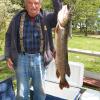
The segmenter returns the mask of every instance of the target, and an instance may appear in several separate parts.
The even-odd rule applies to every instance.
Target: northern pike
[[[65,15],[66,13],[66,19],[64,19],[63,27],[64,26],[62,29],[61,26],[59,24],[59,20],[58,22],[55,31],[56,29],[55,34],[55,46],[56,54],[55,58],[56,70],[56,76],[61,79],[60,80],[59,86],[62,90],[64,87],[67,87],[68,89],[69,85],[69,84],[66,79],[66,73],[69,77],[70,75],[70,68],[68,62],[68,48],[67,46],[68,42],[69,28],[68,30],[69,26],[68,28],[69,24],[69,11],[67,6],[61,9],[62,10],[62,13],[63,11]],[[64,10],[66,9],[68,11],[64,12],[63,10]],[[57,14],[61,14],[61,12],[59,13]],[[61,16],[63,15],[59,15]]]

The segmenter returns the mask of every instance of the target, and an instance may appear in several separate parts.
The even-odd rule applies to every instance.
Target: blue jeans
[[[15,100],[15,96],[13,87],[12,78],[9,78],[1,82],[0,83],[0,100]]]
[[[17,64],[16,72],[17,86],[17,95],[16,100],[29,100],[30,86],[30,77],[32,81],[32,83],[31,83],[34,88],[34,91],[33,100],[45,100],[46,96],[45,91],[45,68],[43,63],[42,56],[41,57],[40,53],[36,53],[38,54],[19,54]]]

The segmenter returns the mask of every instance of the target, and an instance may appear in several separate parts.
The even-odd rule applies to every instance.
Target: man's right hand
[[[13,66],[13,62],[12,62],[11,58],[8,58],[6,62],[7,62],[7,65],[9,69],[14,70]]]

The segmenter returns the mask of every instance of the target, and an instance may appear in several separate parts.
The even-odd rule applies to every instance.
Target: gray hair
[[[43,0],[39,0],[40,2],[41,4]],[[28,0],[24,0],[24,4],[26,1]]]

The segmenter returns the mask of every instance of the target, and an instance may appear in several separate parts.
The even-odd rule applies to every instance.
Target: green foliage
[[[4,26],[5,27],[6,22],[5,24],[6,19],[6,15],[7,9],[5,6],[4,2],[1,2],[0,4],[0,8],[4,8],[2,9],[0,9],[0,32]]]
[[[11,19],[12,15],[17,11],[22,8],[19,7],[21,6],[16,5],[11,3],[10,0],[6,0],[8,1],[1,0],[0,3],[0,8],[3,8],[1,9],[0,10],[0,31],[3,30],[7,29],[6,28],[7,22],[8,24],[9,19]]]
[[[97,26],[96,22],[97,18],[97,12],[100,7],[100,0],[64,0],[65,5],[66,4],[70,4],[71,7],[73,7],[73,17],[72,17],[74,28],[77,28],[78,25],[80,28],[80,32],[83,26],[84,30],[85,28],[84,32],[92,31],[96,31],[97,30]]]
[[[47,10],[49,10],[53,8],[52,1],[53,0],[48,0],[48,3],[47,0],[43,0],[42,7]]]
[[[3,1],[1,1],[0,4],[0,8],[3,8],[1,9],[0,10],[0,50],[1,52],[3,47],[2,47],[4,44],[4,38],[5,34],[3,33],[5,33],[7,20],[9,16],[8,9],[8,5],[7,7],[6,3],[9,4],[9,1],[8,3]]]
[[[24,0],[9,0],[13,3],[11,4],[21,5],[19,6],[24,7],[24,2],[23,4]]]
[[[14,72],[11,71],[7,66],[5,61],[1,62],[0,63],[0,81],[1,81],[7,78],[8,77],[12,76],[13,74],[14,76]]]
[[[52,7],[52,3],[51,5],[52,1],[53,0],[48,0],[48,3],[47,0],[43,0],[43,1],[42,5],[44,9],[49,9],[49,11]],[[20,5],[23,9],[24,5],[24,0],[9,0],[13,3],[12,4]]]
[[[15,4],[12,5],[11,1],[9,0],[1,0],[0,3],[0,9],[1,7],[0,11],[0,53],[4,53],[2,52],[1,51],[5,49],[3,49],[4,47],[3,48],[4,44],[5,33],[8,27],[9,22],[14,14],[17,12],[15,11],[18,11],[21,7]]]

